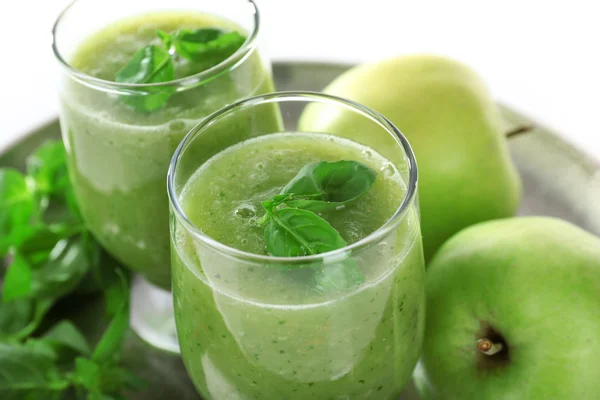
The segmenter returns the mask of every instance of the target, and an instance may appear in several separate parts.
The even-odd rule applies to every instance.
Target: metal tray
[[[532,132],[510,139],[509,143],[511,154],[520,172],[524,186],[524,196],[520,211],[520,215],[548,215],[562,218],[578,225],[596,234],[600,234],[600,162],[591,158],[568,143],[558,135],[508,108],[502,106],[508,130],[516,126],[533,123],[536,127]],[[145,390],[128,396],[131,400],[177,399],[183,400],[200,398],[189,380],[179,357],[149,347],[130,332],[126,346],[124,361],[139,375],[147,380],[149,384]],[[321,90],[333,79],[350,67],[349,65],[289,62],[273,64],[277,90]],[[99,298],[74,299],[70,297],[63,301],[52,317],[59,318],[63,315],[75,319],[93,341],[103,327],[99,318],[103,305]],[[9,166],[23,168],[26,156],[47,138],[60,138],[58,121],[54,120],[27,134],[6,149],[0,149],[0,167]],[[411,385],[401,400],[414,400],[419,399]]]

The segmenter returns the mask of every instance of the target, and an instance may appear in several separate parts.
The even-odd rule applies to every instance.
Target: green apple
[[[378,111],[393,122],[408,139],[416,155],[419,172],[419,197],[422,216],[422,228],[426,259],[430,259],[439,246],[456,232],[472,224],[492,219],[513,216],[517,210],[520,197],[520,179],[507,151],[503,122],[498,108],[481,78],[465,65],[444,57],[428,55],[413,55],[400,57],[376,63],[358,66],[341,75],[325,88],[325,92],[356,101]],[[373,129],[355,114],[319,105],[311,105],[304,111],[299,124],[300,130],[340,133],[384,153],[386,147],[394,148],[387,138],[373,137]]]
[[[464,400],[600,400],[600,239],[570,223],[547,217],[524,217],[485,222],[463,230],[443,245],[430,264],[427,279],[427,309],[426,332],[421,361],[415,375],[415,380],[425,399]]]

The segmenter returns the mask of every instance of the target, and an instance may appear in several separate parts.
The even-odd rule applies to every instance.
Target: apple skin
[[[424,399],[465,400],[600,400],[600,238],[564,221],[546,217],[525,217],[485,222],[465,229],[445,243],[432,261],[427,273],[427,306],[426,333],[421,360],[414,377]],[[487,357],[477,349],[477,340],[490,334],[489,328],[493,330],[505,341],[507,352]]]
[[[455,233],[470,225],[487,220],[515,216],[522,193],[520,179],[508,153],[505,136],[505,127],[498,108],[481,78],[468,67],[449,58],[431,55],[410,55],[358,66],[342,74],[325,88],[324,92],[353,100],[379,112],[395,124],[407,138],[415,152],[419,175],[419,196],[425,257],[428,261],[440,246]],[[350,113],[327,111],[322,106],[310,105],[304,112],[298,125],[301,131],[336,132],[373,148],[386,156],[381,148],[393,148],[394,144],[373,140],[373,126],[368,126],[364,119]]]

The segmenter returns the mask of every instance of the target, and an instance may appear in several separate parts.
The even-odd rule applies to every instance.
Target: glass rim
[[[345,258],[351,253],[369,247],[397,227],[406,214],[408,208],[415,200],[417,190],[418,172],[416,160],[411,145],[399,129],[390,121],[380,113],[359,103],[341,97],[313,91],[282,91],[255,96],[237,101],[214,112],[198,123],[188,132],[177,148],[170,162],[167,177],[167,192],[170,204],[176,216],[183,224],[185,228],[197,238],[209,246],[233,258],[268,264],[303,264],[329,260],[334,261]],[[332,103],[341,104],[371,118],[389,133],[397,138],[408,160],[409,177],[406,192],[402,201],[392,216],[387,219],[378,229],[361,239],[342,248],[325,253],[295,257],[277,257],[252,253],[237,249],[222,243],[203,233],[187,216],[181,206],[174,183],[177,166],[183,152],[199,132],[224,115],[240,107],[259,105],[285,98],[289,100],[302,98],[319,100],[323,103]]]
[[[174,87],[178,91],[199,85],[207,82],[217,77],[222,73],[230,70],[234,68],[242,61],[255,49],[260,27],[260,13],[255,0],[242,0],[251,6],[251,11],[253,14],[253,26],[242,46],[234,53],[218,64],[210,68],[192,75],[165,82],[149,83],[129,83],[117,82],[98,78],[85,73],[74,67],[64,58],[59,49],[57,34],[63,20],[74,6],[85,0],[72,0],[60,13],[54,23],[52,29],[52,49],[55,57],[70,76],[82,82],[95,88],[113,90],[138,91],[145,88],[159,88]]]

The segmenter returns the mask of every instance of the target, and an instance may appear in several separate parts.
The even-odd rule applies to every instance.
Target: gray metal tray
[[[520,215],[546,215],[558,217],[572,222],[596,234],[600,234],[600,162],[593,159],[563,140],[560,136],[541,126],[537,126],[532,132],[514,138],[509,141],[511,154],[519,169],[524,185],[524,197],[520,211]],[[181,360],[177,357],[149,347],[131,333],[126,346],[125,362],[150,384],[143,392],[132,394],[127,397],[134,400],[175,399],[182,400],[199,398],[185,371]],[[349,65],[308,63],[274,63],[274,74],[278,90],[321,90],[333,79],[347,69]],[[58,121],[54,120],[39,128],[26,134],[22,139],[5,149],[0,149],[0,167],[9,166],[23,168],[26,156],[47,138],[60,138]],[[96,298],[75,299],[69,298],[53,316],[60,319],[61,313],[75,319],[83,328],[93,341],[102,329],[98,316],[102,311],[102,302]],[[503,106],[508,131],[514,127],[535,122]],[[414,400],[418,398],[413,388],[409,387],[402,400]]]

